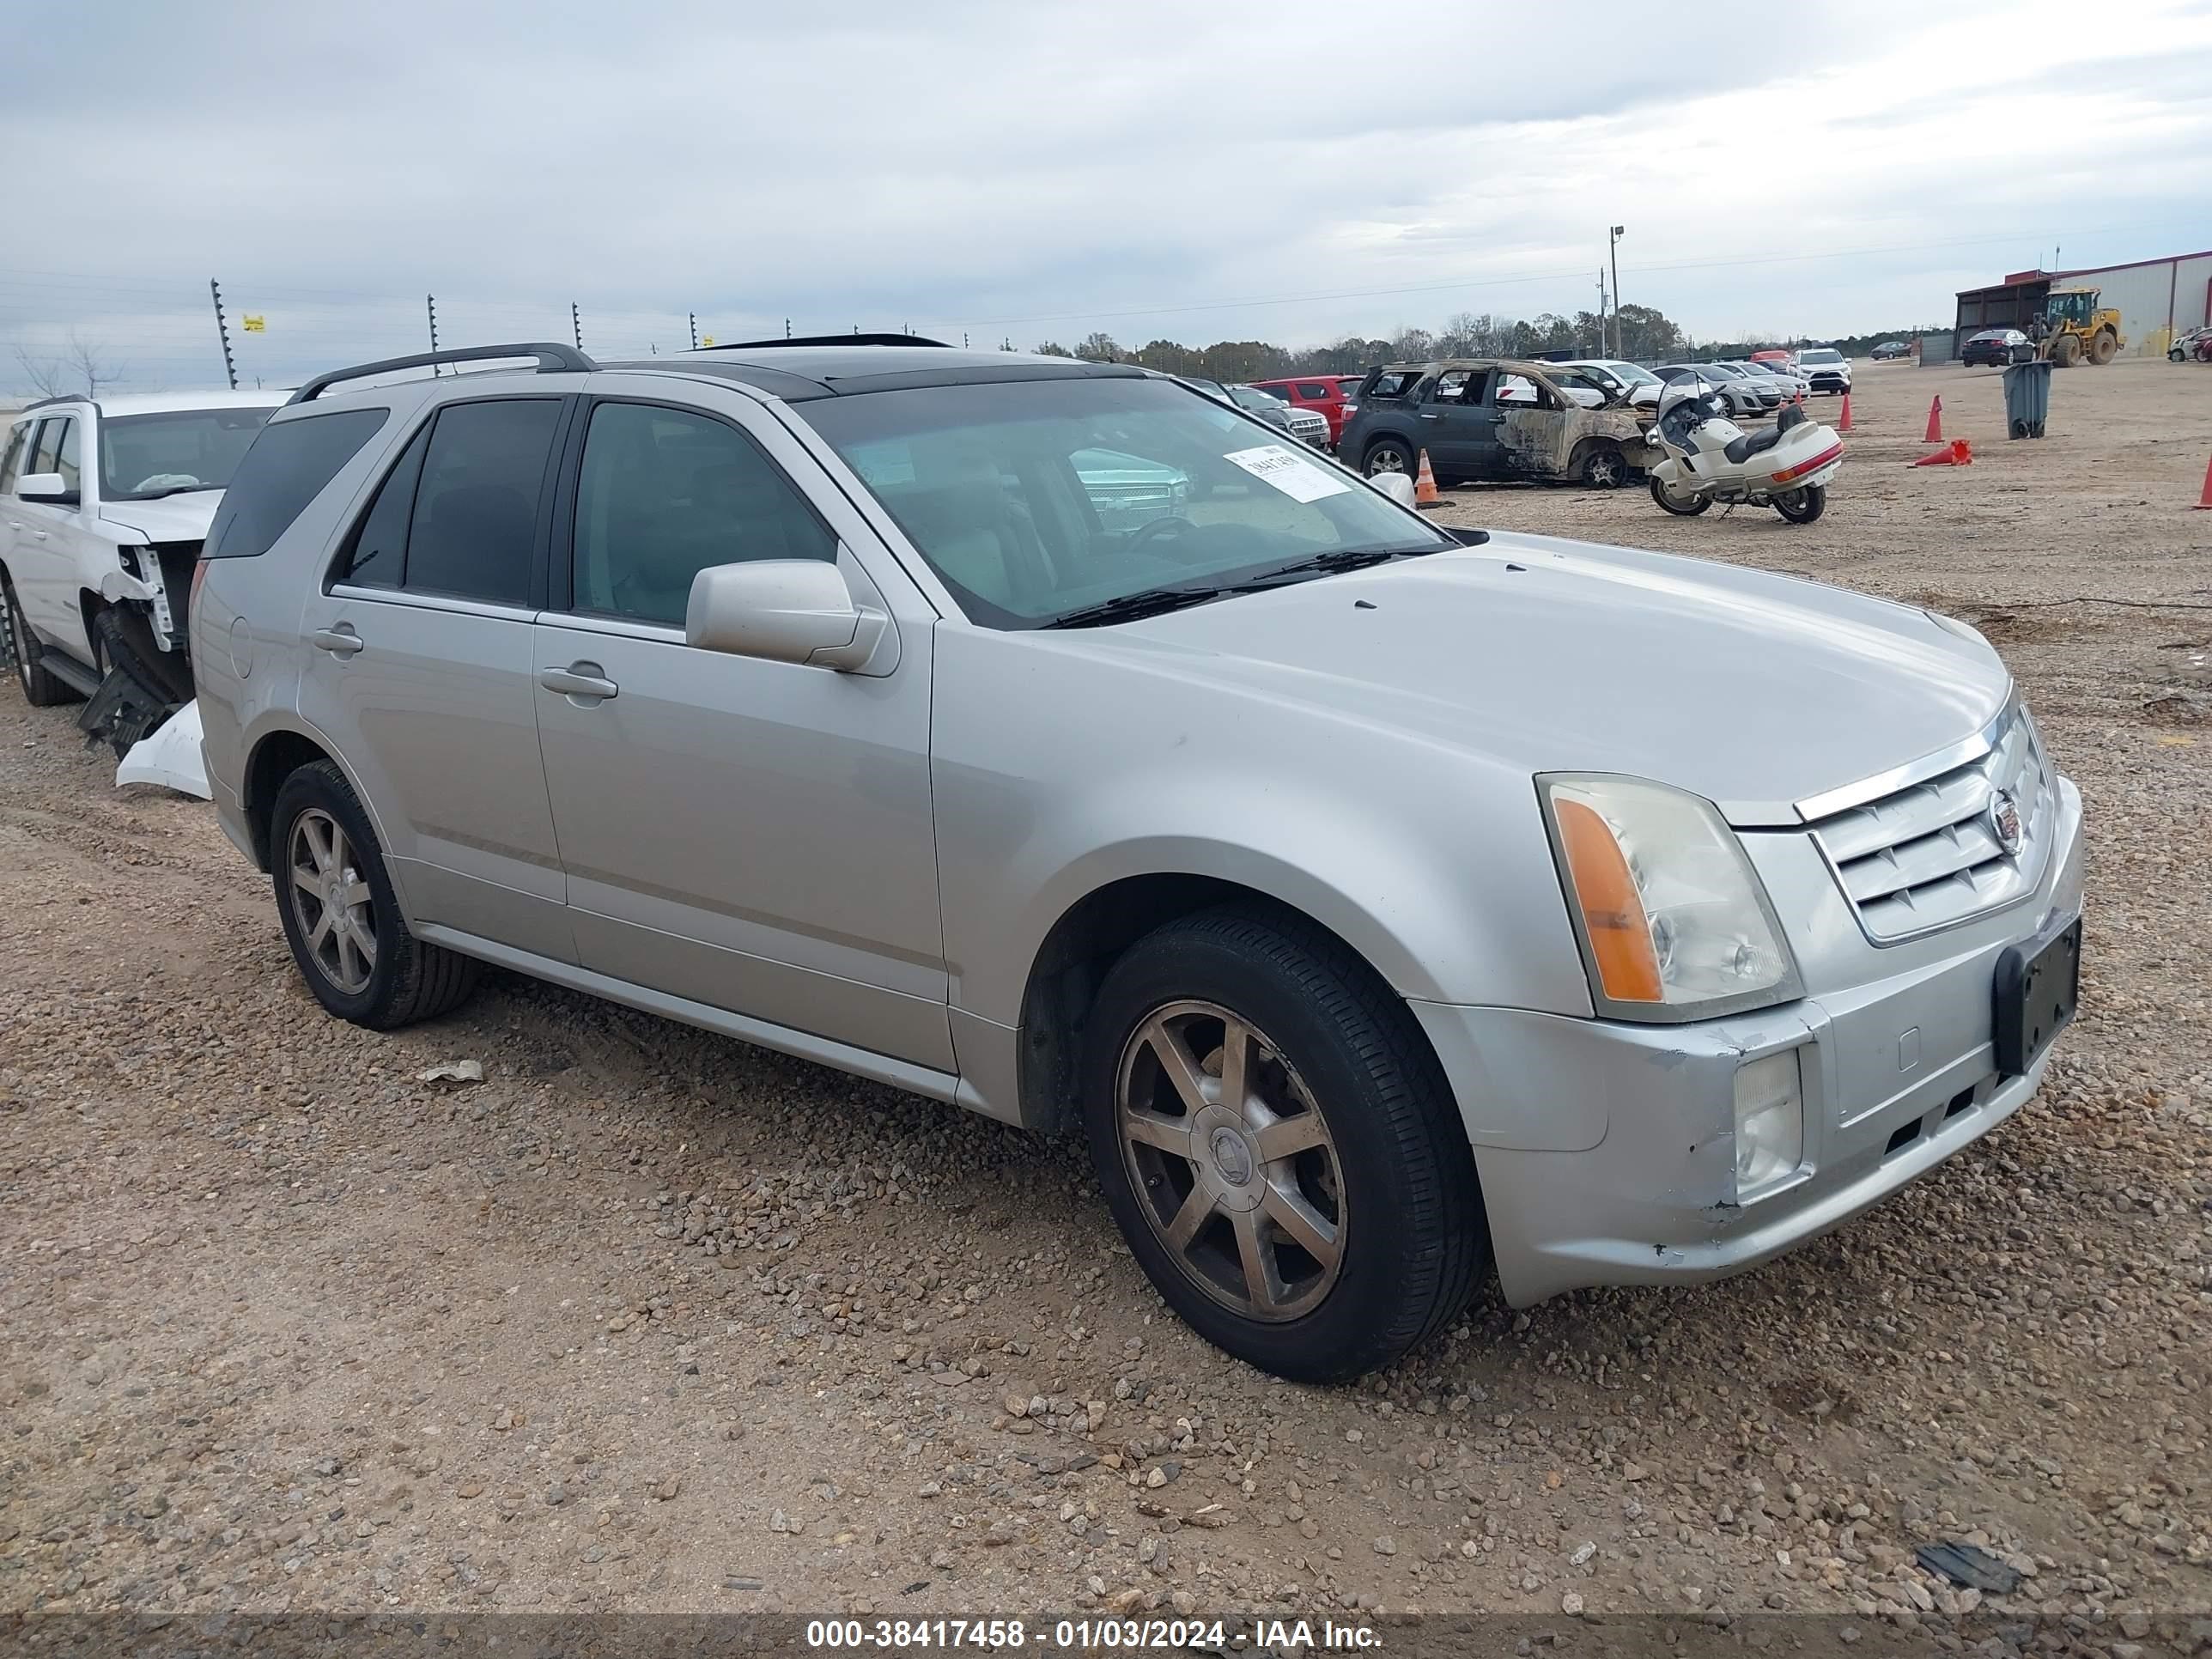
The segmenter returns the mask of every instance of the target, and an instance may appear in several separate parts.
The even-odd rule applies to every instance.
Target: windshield
[[[1619,362],[1608,362],[1603,365],[1624,381],[1632,386],[1656,386],[1665,384],[1656,375],[1635,364]]]
[[[1832,349],[1808,349],[1800,353],[1798,360],[1801,364],[1828,364],[1839,362],[1844,360],[1839,353]]]
[[[101,499],[107,501],[149,499],[162,495],[195,489],[220,489],[227,486],[236,466],[274,410],[274,406],[177,411],[103,418],[97,425]]]
[[[1260,410],[1271,410],[1279,407],[1284,400],[1275,394],[1255,386],[1240,385],[1230,388],[1231,395],[1239,404],[1247,409]]]
[[[855,471],[977,623],[1000,629],[1030,629],[1134,593],[1245,580],[1322,555],[1437,551],[1457,544],[1419,522],[1344,471],[1268,428],[1165,380],[1075,378],[919,388],[819,399],[793,405]]]

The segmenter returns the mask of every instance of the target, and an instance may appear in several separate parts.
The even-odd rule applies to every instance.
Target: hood
[[[98,515],[103,523],[132,533],[149,542],[204,541],[224,492],[209,489],[143,501],[122,501],[102,504]]]
[[[1619,772],[1664,782],[1711,799],[1739,828],[1798,824],[1794,802],[1868,779],[1954,745],[1981,731],[2007,704],[2011,677],[1990,647],[1943,629],[1923,611],[1820,584],[1739,567],[1540,537],[1496,535],[1486,544],[1225,600],[1105,629],[1058,635],[1109,649],[1164,654],[1163,669],[1476,751],[1519,770]]]

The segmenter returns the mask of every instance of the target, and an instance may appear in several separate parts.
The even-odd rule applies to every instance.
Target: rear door
[[[1454,479],[1493,478],[1500,467],[1497,410],[1486,405],[1486,393],[1493,376],[1487,369],[1450,368],[1441,372],[1424,391],[1419,416],[1435,469]]]
[[[483,398],[444,404],[416,430],[376,489],[301,618],[307,645],[300,713],[332,739],[366,795],[410,918],[565,962],[575,959],[537,730],[532,633],[550,523],[550,477],[570,401],[555,395]]]

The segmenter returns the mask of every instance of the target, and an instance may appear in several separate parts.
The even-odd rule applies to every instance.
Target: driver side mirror
[[[1370,485],[1401,506],[1412,510],[1417,506],[1414,481],[1402,471],[1379,472],[1367,479]]]
[[[885,611],[857,601],[844,573],[835,563],[817,560],[765,560],[705,568],[695,574],[684,620],[686,643],[696,649],[866,674],[891,629]],[[874,672],[888,672],[889,661]]]
[[[63,475],[58,472],[25,474],[19,479],[16,492],[18,499],[31,503],[71,507],[80,506],[81,497],[79,490],[67,485]]]

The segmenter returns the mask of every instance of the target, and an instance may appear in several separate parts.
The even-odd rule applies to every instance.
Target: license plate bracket
[[[2025,1074],[2074,1017],[2078,1008],[2081,921],[2077,917],[2052,933],[2008,948],[1998,959],[1995,975],[1993,1012],[1993,1041],[1996,1069],[2002,1078]]]

